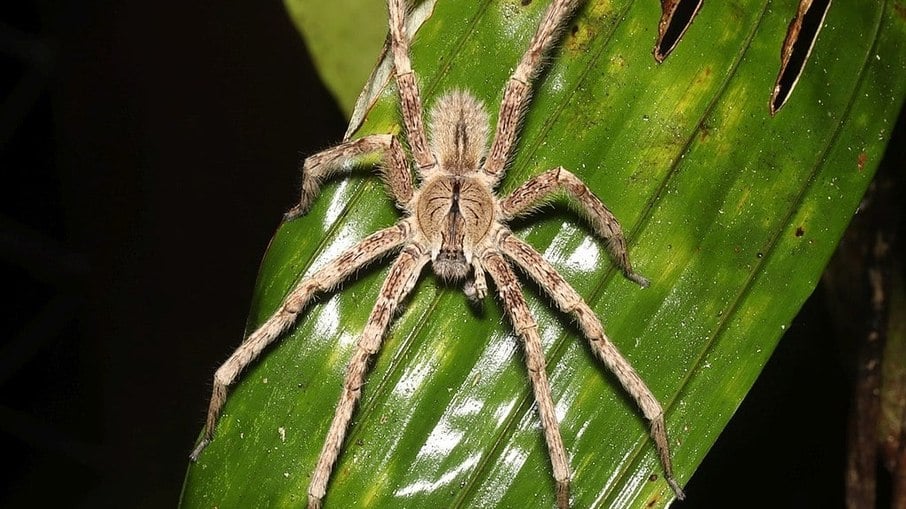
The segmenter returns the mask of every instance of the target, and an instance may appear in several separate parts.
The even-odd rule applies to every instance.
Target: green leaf
[[[635,267],[653,282],[643,290],[620,276],[583,219],[562,203],[514,225],[514,230],[543,253],[592,305],[613,339],[665,406],[676,472],[681,483],[689,478],[739,405],[793,317],[813,289],[876,168],[906,93],[906,9],[902,0],[834,4],[791,101],[772,119],[767,105],[779,65],[779,48],[796,7],[788,1],[744,0],[707,3],[673,54],[660,66],[651,56],[659,15],[657,1],[596,0],[583,7],[541,79],[501,194],[548,168],[561,164],[583,178],[623,222]],[[470,307],[460,289],[446,287],[427,269],[378,353],[325,500],[326,507],[553,507],[554,487],[519,345],[497,301],[489,298],[480,310]],[[182,507],[275,507],[304,505],[308,482],[339,396],[343,372],[386,272],[386,259],[309,309],[293,330],[246,373],[229,398],[213,442],[187,473]],[[573,474],[573,507],[646,507],[666,505],[672,498],[641,414],[589,350],[577,329],[531,284],[525,291],[539,321],[562,432]],[[438,1],[417,33],[412,57],[427,105],[446,89],[468,88],[496,113],[503,85],[549,2],[487,1],[473,2]],[[263,262],[248,329],[268,318],[295,282],[370,232],[393,223],[398,216],[378,181],[364,170],[328,185],[308,215],[280,227]],[[400,132],[394,86],[378,84],[379,96],[355,134]]]
[[[285,4],[288,12],[303,37],[322,80],[333,93],[343,111],[348,114],[352,109],[356,98],[376,59],[377,51],[387,32],[385,3],[380,1],[344,0],[331,0],[327,6],[323,0],[286,0]]]

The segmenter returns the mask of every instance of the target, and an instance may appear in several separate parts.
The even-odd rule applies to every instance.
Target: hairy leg
[[[413,196],[413,183],[407,160],[400,144],[393,135],[372,135],[346,142],[308,157],[304,161],[301,168],[302,178],[302,186],[300,202],[284,215],[284,221],[288,221],[306,213],[320,190],[321,183],[338,171],[348,171],[352,165],[365,156],[376,153],[382,153],[384,157],[381,173],[398,207],[405,210]]]
[[[583,333],[589,340],[592,349],[596,355],[618,379],[624,388],[635,401],[651,424],[651,435],[655,442],[665,473],[665,478],[680,500],[685,497],[674,477],[663,409],[658,401],[642,379],[606,335],[600,321],[585,301],[535,249],[513,235],[506,233],[499,241],[499,248],[545,290],[561,310],[575,316]]]
[[[309,509],[321,508],[321,502],[326,492],[327,482],[343,443],[354,408],[360,396],[368,366],[369,359],[378,351],[383,337],[399,304],[412,289],[421,270],[429,259],[429,255],[413,243],[404,248],[391,268],[363,333],[357,344],[357,349],[347,367],[342,394],[309,485]]]
[[[478,257],[474,257],[472,263],[473,273],[471,278],[467,279],[464,285],[464,292],[469,299],[475,303],[478,303],[485,298],[487,291],[487,284],[484,270]]]
[[[582,0],[555,0],[545,13],[533,37],[529,46],[505,87],[494,138],[484,169],[485,173],[499,180],[502,176],[506,165],[512,155],[518,130],[531,93],[532,81],[542,66],[544,55],[556,40],[564,22]]]
[[[518,335],[523,339],[528,373],[531,381],[553,469],[554,478],[556,482],[557,503],[558,509],[566,509],[569,505],[569,494],[570,476],[566,452],[561,438],[549,384],[545,369],[545,361],[537,326],[524,298],[520,285],[508,262],[498,252],[492,251],[482,256],[482,263],[496,284],[500,297]]]
[[[415,73],[412,69],[409,54],[409,39],[405,32],[406,8],[405,0],[388,0],[389,22],[391,37],[391,44],[401,104],[401,109],[410,149],[420,171],[428,170],[436,166],[436,161],[429,149],[423,119],[422,105]]]
[[[288,328],[294,323],[297,317],[315,294],[331,290],[355,271],[389,251],[400,246],[409,238],[411,227],[407,222],[402,222],[370,235],[355,246],[349,249],[307,278],[298,283],[285,299],[279,310],[275,313],[247,338],[215,372],[212,395],[202,438],[190,456],[193,461],[197,460],[202,451],[211,440],[221,411],[227,397],[228,388],[236,379],[243,369],[256,359],[266,347],[274,341]]]
[[[543,200],[559,190],[565,191],[577,201],[582,211],[589,219],[597,235],[606,240],[610,253],[627,278],[644,287],[649,286],[649,281],[633,271],[628,255],[625,238],[618,220],[593,192],[576,176],[561,166],[547,171],[533,178],[515,190],[499,203],[506,221],[529,212]]]

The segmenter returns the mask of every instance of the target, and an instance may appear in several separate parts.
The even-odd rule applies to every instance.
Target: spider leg
[[[506,259],[498,251],[490,251],[482,257],[482,263],[496,285],[501,299],[517,333],[523,340],[528,373],[531,380],[545,438],[552,463],[554,478],[556,482],[557,503],[558,509],[566,509],[569,505],[569,497],[570,475],[566,452],[561,437],[545,367],[545,361],[537,326],[524,298],[519,282]]]
[[[357,344],[357,349],[347,367],[341,398],[338,404],[308,489],[309,498],[308,505],[309,509],[320,508],[330,474],[341,449],[354,408],[360,396],[368,366],[368,361],[379,349],[382,339],[399,304],[411,290],[417,281],[420,271],[431,257],[415,244],[410,244],[403,249],[391,268],[362,335]]]
[[[544,55],[555,41],[564,22],[568,18],[579,2],[575,0],[555,0],[545,13],[527,49],[505,87],[494,138],[484,169],[485,173],[499,181],[512,154],[518,130],[531,93],[532,81],[542,66]]]
[[[384,135],[372,135],[346,142],[308,157],[303,161],[301,169],[302,179],[301,201],[284,215],[284,222],[295,218],[306,213],[319,192],[321,183],[337,171],[348,171],[351,166],[368,154],[384,153],[384,164],[379,168],[391,194],[399,208],[405,210],[413,196],[413,183],[407,160],[400,144],[393,135]]]
[[[649,286],[649,281],[639,274],[633,271],[628,255],[625,239],[620,224],[614,215],[588,187],[583,181],[561,166],[547,171],[531,179],[512,192],[509,196],[499,202],[506,221],[510,220],[533,210],[543,199],[562,189],[576,200],[590,221],[597,235],[607,241],[608,250],[627,278],[644,287]]]
[[[651,424],[651,435],[655,442],[665,473],[665,478],[679,499],[685,498],[683,492],[674,477],[663,409],[658,401],[639,375],[608,338],[599,319],[583,299],[556,270],[552,265],[548,262],[532,247],[512,234],[506,233],[499,241],[499,248],[546,291],[562,311],[575,316],[583,333],[589,340],[592,350],[617,378],[624,388],[635,401]]]
[[[477,257],[473,257],[472,264],[473,270],[473,274],[471,278],[466,280],[464,287],[464,291],[467,296],[472,302],[477,303],[484,299],[487,293],[487,284],[483,267]]]
[[[409,238],[411,226],[404,221],[393,226],[371,234],[356,245],[346,250],[339,256],[317,271],[310,277],[300,281],[284,300],[280,308],[244,341],[217,370],[214,377],[213,389],[202,439],[190,455],[191,460],[196,461],[203,450],[211,441],[221,411],[227,397],[228,388],[236,379],[242,370],[257,358],[266,347],[274,341],[295,322],[296,318],[315,294],[329,291],[358,269],[405,242]]]
[[[401,105],[401,109],[410,149],[420,171],[429,170],[436,165],[436,159],[429,149],[423,119],[422,105],[415,73],[412,68],[409,53],[409,40],[405,30],[406,13],[407,9],[405,0],[388,0],[389,20],[389,25],[391,36],[391,44]]]

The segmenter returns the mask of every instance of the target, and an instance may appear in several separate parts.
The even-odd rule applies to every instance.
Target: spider
[[[316,294],[330,291],[363,266],[391,252],[398,251],[345,374],[342,393],[308,488],[308,508],[320,508],[373,355],[377,353],[393,316],[428,262],[441,279],[462,285],[468,298],[478,301],[487,294],[486,273],[493,280],[503,306],[523,344],[527,368],[555,478],[557,507],[569,507],[570,472],[555,413],[537,324],[530,312],[512,263],[537,282],[563,312],[573,314],[597,357],[611,370],[651,424],[651,431],[667,480],[679,499],[684,495],[674,479],[662,407],[635,370],[608,339],[600,321],[585,301],[538,251],[514,235],[505,224],[530,212],[544,199],[561,190],[574,198],[590,221],[595,234],[606,240],[611,256],[627,278],[645,288],[649,282],[631,268],[625,239],[617,219],[580,179],[562,167],[553,168],[529,180],[503,199],[494,193],[513,154],[518,128],[528,103],[533,79],[542,65],[542,59],[581,0],[554,0],[544,15],[524,55],[506,85],[493,138],[489,142],[490,122],[483,103],[464,90],[451,91],[437,100],[430,112],[427,131],[423,123],[422,104],[409,56],[409,42],[404,27],[407,14],[405,0],[388,0],[391,47],[405,131],[414,165],[410,163],[400,141],[393,134],[372,135],[344,143],[306,158],[302,166],[303,180],[300,201],[283,218],[289,221],[305,213],[317,195],[322,181],[366,155],[381,153],[385,162],[380,169],[388,190],[405,216],[394,225],[371,234],[295,286],[282,303],[281,307],[244,341],[215,373],[211,400],[202,438],[190,456],[194,462],[211,440],[229,388],[243,370],[290,327]],[[421,185],[413,183],[413,169]]]

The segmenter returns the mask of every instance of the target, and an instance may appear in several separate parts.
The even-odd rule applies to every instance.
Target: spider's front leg
[[[399,255],[382,286],[378,299],[372,311],[364,331],[357,344],[357,349],[347,367],[341,398],[338,404],[309,486],[308,509],[318,509],[325,494],[329,477],[341,449],[354,408],[360,396],[370,358],[378,351],[383,337],[399,304],[413,288],[424,265],[430,260],[430,256],[417,245],[409,244]]]
[[[674,476],[663,410],[659,402],[644,381],[608,338],[598,317],[571,285],[532,247],[510,233],[506,233],[498,239],[498,248],[541,286],[563,312],[569,313],[575,316],[594,353],[617,378],[630,396],[634,399],[651,426],[651,435],[655,442],[664,471],[666,480],[675,493],[678,499],[684,499],[684,494]]]
[[[346,142],[313,155],[306,158],[301,165],[302,183],[300,202],[284,215],[284,223],[306,213],[319,192],[321,183],[337,171],[348,171],[352,166],[365,157],[377,153],[383,154],[383,164],[379,168],[390,192],[398,207],[405,210],[413,196],[413,182],[405,154],[399,142],[392,134],[366,136],[362,138]]]
[[[473,266],[473,275],[471,279],[467,279],[464,285],[464,292],[469,300],[476,304],[485,298],[487,291],[487,284],[483,267],[477,257],[473,257],[472,268]]]
[[[494,250],[484,254],[481,261],[495,283],[500,297],[517,333],[523,339],[527,369],[532,385],[544,434],[551,460],[556,487],[557,509],[568,509],[569,502],[570,475],[566,451],[561,437],[546,371],[546,364],[537,325],[529,309],[516,276],[503,256]]]
[[[628,255],[625,239],[620,224],[614,215],[588,187],[583,181],[561,166],[547,171],[533,178],[522,185],[499,203],[506,221],[532,211],[538,203],[560,190],[564,190],[578,202],[583,213],[588,217],[596,234],[607,241],[607,246],[612,256],[626,277],[643,287],[649,286],[649,280],[633,271]]]
[[[220,413],[227,397],[228,387],[233,384],[243,369],[256,359],[266,347],[278,338],[284,331],[290,327],[315,294],[331,290],[357,270],[391,250],[400,246],[410,237],[411,225],[404,221],[395,225],[371,234],[355,246],[346,250],[339,256],[317,271],[312,276],[301,281],[285,298],[280,308],[244,341],[218,369],[215,374],[212,394],[203,435],[190,457],[193,461],[197,460],[204,448],[211,442]]]

